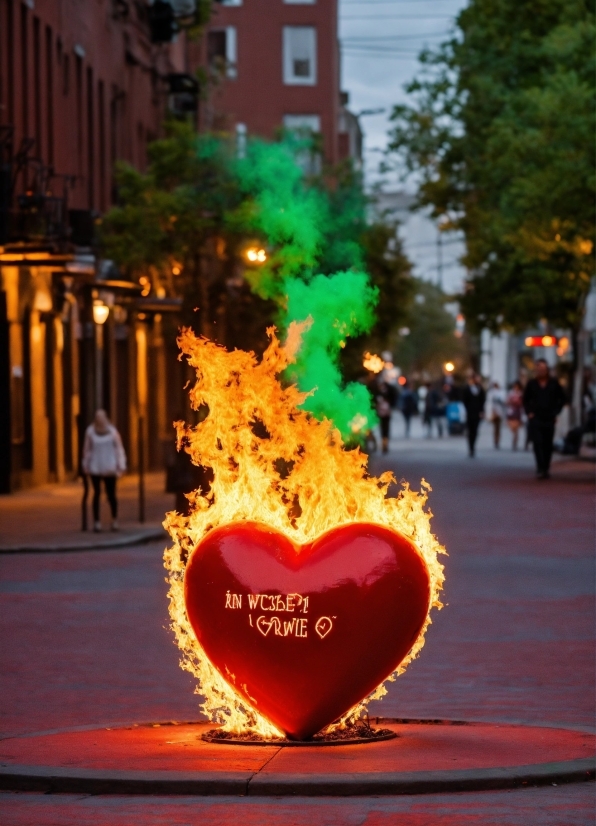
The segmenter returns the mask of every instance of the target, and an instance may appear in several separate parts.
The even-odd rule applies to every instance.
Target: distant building
[[[347,110],[347,95],[340,93],[340,60],[337,19],[337,0],[225,0],[220,4],[215,4],[212,18],[202,41],[191,52],[191,62],[204,68],[216,80],[201,111],[201,128],[237,132],[241,138],[248,133],[274,140],[282,128],[321,135],[321,149],[324,159],[332,165],[349,156],[360,165],[362,153],[362,137],[356,116]]]

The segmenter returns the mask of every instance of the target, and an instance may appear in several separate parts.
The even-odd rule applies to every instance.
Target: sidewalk
[[[118,482],[119,517],[120,531],[109,532],[109,508],[102,489],[101,513],[103,528],[102,533],[85,532],[81,530],[81,507],[83,488],[81,480],[19,491],[0,497],[0,553],[70,551],[121,547],[139,544],[166,536],[162,523],[165,513],[174,508],[174,496],[164,492],[165,479],[163,472],[153,472],[145,476],[145,523],[138,522],[138,478],[135,474],[126,476]],[[88,524],[91,529],[93,523],[91,508],[92,490],[88,498]]]

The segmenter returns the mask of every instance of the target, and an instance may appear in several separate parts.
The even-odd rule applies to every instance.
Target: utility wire
[[[410,34],[404,35],[394,35],[378,36],[374,35],[368,36],[349,36],[341,38],[342,42],[356,43],[365,42],[391,41],[398,40],[403,40],[420,39],[428,37],[444,37],[448,32],[442,31],[443,32]]]

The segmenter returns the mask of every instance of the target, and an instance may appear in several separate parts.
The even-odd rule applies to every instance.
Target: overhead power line
[[[340,15],[340,21],[361,20],[410,20],[443,19],[452,19],[455,15],[438,14],[422,15],[379,15],[375,14],[373,18],[371,15],[364,15],[350,16]]]
[[[443,31],[442,32],[409,34],[405,35],[392,35],[378,36],[374,35],[366,36],[349,36],[341,38],[342,42],[347,43],[373,42],[384,41],[423,39],[429,37],[443,37],[447,35],[447,32]]]

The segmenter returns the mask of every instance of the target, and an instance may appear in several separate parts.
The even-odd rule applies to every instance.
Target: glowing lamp
[[[248,261],[252,263],[264,263],[267,259],[267,255],[265,250],[261,248],[252,247],[247,250],[245,254]]]
[[[378,374],[383,370],[385,366],[385,362],[380,356],[366,352],[364,356],[363,363],[364,368],[368,370],[373,373]]]
[[[401,376],[398,378],[398,382],[400,386],[404,386],[405,385],[407,380],[405,376]]]
[[[98,299],[93,301],[93,318],[95,323],[99,325],[103,325],[106,321],[108,317],[109,313],[109,307],[101,300]]]
[[[555,337],[550,335],[545,335],[543,336],[529,336],[525,338],[525,347],[547,347],[556,346],[559,340]]]
[[[451,373],[455,370],[455,365],[453,363],[449,361],[444,364],[444,369],[446,373]]]

